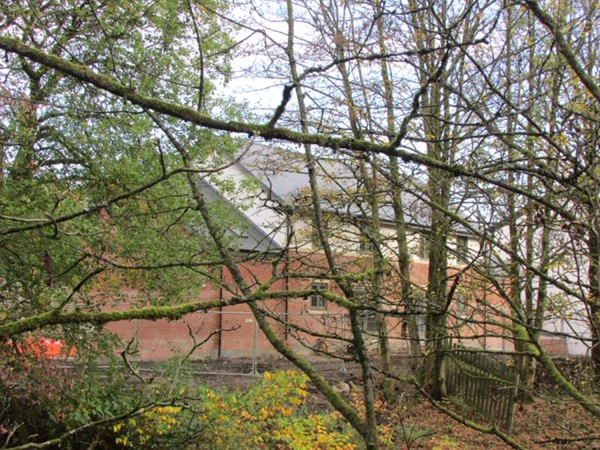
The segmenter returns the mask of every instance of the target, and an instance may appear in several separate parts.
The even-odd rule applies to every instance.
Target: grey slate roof
[[[253,144],[236,164],[238,168],[261,181],[263,190],[272,198],[284,204],[289,203],[293,204],[303,198],[305,202],[309,192],[309,179],[304,153],[257,144]],[[281,251],[281,247],[258,225],[230,202],[210,184],[203,180],[202,185],[205,196],[212,201],[221,201],[231,206],[232,210],[247,222],[248,228],[241,232],[233,229],[228,231],[240,237],[241,251],[256,252]],[[356,189],[359,177],[355,176],[351,167],[338,160],[325,157],[316,157],[319,187],[328,187],[332,192]],[[429,228],[430,224],[430,210],[425,203],[415,195],[408,192],[403,192],[404,220],[407,225],[417,229]],[[324,201],[323,206],[325,210],[337,211],[342,210],[349,214],[357,216],[370,216],[369,210],[362,205],[353,204],[340,195],[340,203],[334,205]],[[395,216],[391,204],[382,204],[379,211],[380,219],[384,222],[393,223]],[[460,225],[454,225],[454,232],[465,235],[472,234]]]
[[[241,231],[229,227],[228,234],[240,237],[240,250],[247,252],[257,252],[278,251],[282,248],[269,237],[266,233],[241,211],[237,208],[216,189],[210,184],[202,178],[201,183],[203,194],[207,200],[213,202],[217,201],[229,206],[231,208],[230,212],[239,216],[248,227]]]
[[[303,153],[259,145],[253,145],[240,161],[243,168],[261,180],[264,190],[271,193],[283,202],[293,202],[300,196],[308,194],[309,178]],[[340,194],[345,189],[351,189],[356,188],[358,182],[350,167],[338,161],[328,158],[317,158],[317,169],[319,185],[329,187],[333,190],[339,189]],[[404,217],[405,223],[416,228],[426,228],[430,225],[429,208],[414,195],[403,191]],[[353,205],[346,202],[345,206],[341,204],[335,205],[350,214],[358,216],[364,215],[369,216],[369,211],[363,206]],[[380,219],[391,223],[396,219],[391,204],[384,204],[380,208],[379,213]],[[334,209],[330,204],[323,204],[325,209],[329,208]]]

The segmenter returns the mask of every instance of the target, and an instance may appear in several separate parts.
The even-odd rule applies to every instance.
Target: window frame
[[[327,311],[327,299],[323,296],[319,294],[314,293],[310,295],[310,311]],[[329,287],[327,283],[317,282],[313,282],[310,286],[310,290],[324,291],[328,291]]]
[[[364,333],[369,334],[374,334],[378,332],[377,319],[376,313],[373,311],[361,311],[358,318],[361,329]]]
[[[469,241],[468,237],[464,236],[456,235],[456,244],[455,248],[457,260],[466,260],[468,256],[469,252],[469,246],[468,248]]]
[[[468,314],[468,303],[466,300],[466,296],[460,293],[459,293],[455,295],[456,306],[455,309],[455,316],[458,318],[463,318],[467,316]]]

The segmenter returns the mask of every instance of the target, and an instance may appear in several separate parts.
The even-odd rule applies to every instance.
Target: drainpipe
[[[286,296],[285,301],[285,320],[284,339],[287,343],[289,336],[289,300]],[[289,291],[289,277],[286,273],[285,280],[285,292]]]
[[[288,238],[288,242],[287,247],[285,250],[284,268],[285,280],[285,292],[289,291],[289,285],[290,279],[289,275],[290,251],[290,235],[291,231],[289,215],[286,221],[286,233]],[[285,302],[285,320],[284,335],[284,339],[287,343],[289,336],[289,299],[286,295]]]
[[[289,213],[286,218],[286,223],[287,245],[285,251],[284,267],[285,279],[285,290],[287,293],[290,289],[290,248],[292,232],[292,227],[290,223],[291,222]],[[287,342],[290,336],[290,329],[289,324],[290,318],[289,314],[290,310],[290,300],[286,295],[285,300],[285,317],[284,340]]]
[[[219,309],[218,332],[218,346],[217,357],[220,358],[222,357],[222,349],[223,339],[222,335],[223,319],[223,306],[219,304]],[[220,284],[219,289],[219,301],[223,300],[223,292],[224,270],[221,266],[219,280]]]

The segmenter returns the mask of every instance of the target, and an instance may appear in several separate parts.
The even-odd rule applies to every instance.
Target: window
[[[419,243],[418,254],[419,258],[424,259],[429,259],[430,240],[428,235],[424,233],[422,233],[419,237]]]
[[[372,311],[359,311],[357,317],[358,321],[361,331],[366,334],[373,335],[378,333],[377,321],[376,317],[376,313]],[[350,315],[345,315],[345,319],[347,324],[348,329],[350,329]]]
[[[465,260],[468,256],[468,238],[464,236],[457,236],[456,239],[456,249],[457,259],[461,260]]]
[[[456,316],[458,317],[462,317],[466,316],[468,312],[467,309],[468,305],[467,304],[466,298],[461,294],[456,294],[455,299],[456,297]]]
[[[319,310],[323,311],[327,309],[327,302],[324,296],[317,293],[311,294],[311,310]],[[313,283],[310,288],[316,291],[328,291],[328,285],[324,283]]]
[[[368,283],[357,283],[353,285],[354,295],[354,299],[357,304],[365,305],[366,304],[374,305],[374,295],[371,284],[367,282]],[[370,334],[377,333],[377,326],[376,313],[373,311],[360,311],[358,314],[358,319],[362,332]]]
[[[377,328],[376,313],[372,311],[364,311],[360,313],[358,318],[362,331],[368,333],[377,333]]]

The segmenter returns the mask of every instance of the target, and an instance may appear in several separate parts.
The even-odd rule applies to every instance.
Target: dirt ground
[[[399,399],[392,404],[379,403],[381,422],[402,430],[407,441],[398,443],[398,449],[484,449],[488,450],[512,448],[497,437],[480,433],[460,423],[435,409],[428,401],[419,396],[409,386],[398,386]],[[532,449],[600,449],[600,421],[594,418],[571,400],[558,397],[551,393],[543,393],[537,396],[533,404],[516,406],[512,438],[525,448]],[[295,368],[287,360],[275,357],[257,359],[257,375],[252,374],[253,367],[252,358],[246,358],[197,361],[196,365],[198,381],[214,388],[224,388],[228,390],[244,390],[250,388],[265,371],[273,372]],[[356,393],[360,393],[360,367],[354,363],[343,364],[339,361],[315,357],[311,362],[323,376],[335,385],[340,386],[342,382],[352,387]],[[309,407],[315,410],[330,410],[328,403],[313,387],[309,399]],[[353,393],[343,392],[349,399]],[[449,403],[444,406],[457,408]]]

